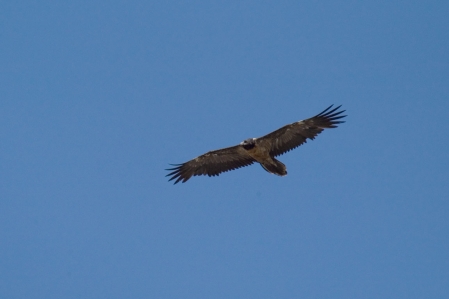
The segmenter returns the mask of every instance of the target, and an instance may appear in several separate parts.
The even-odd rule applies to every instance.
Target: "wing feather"
[[[290,124],[283,127],[258,139],[261,141],[271,143],[270,154],[274,156],[279,156],[305,143],[308,138],[312,140],[325,129],[330,128],[336,128],[338,124],[345,122],[340,120],[347,115],[341,115],[345,110],[338,111],[341,105],[332,109],[333,104],[320,113],[313,117]]]
[[[247,153],[240,145],[225,148],[208,152],[189,161],[181,164],[171,164],[176,167],[165,170],[173,171],[165,176],[171,176],[170,181],[176,179],[174,185],[180,181],[185,182],[193,176],[205,175],[212,176],[218,176],[220,173],[225,172],[250,165],[256,161],[250,156]]]

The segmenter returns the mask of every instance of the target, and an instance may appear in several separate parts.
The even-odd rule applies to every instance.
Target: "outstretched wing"
[[[270,150],[270,154],[274,156],[279,156],[301,145],[306,142],[308,138],[312,140],[326,128],[336,128],[337,124],[344,123],[344,121],[338,120],[347,116],[345,115],[341,115],[345,110],[338,111],[341,105],[331,110],[330,109],[334,106],[332,105],[314,117],[287,125],[258,139],[258,140],[266,142],[271,145]]]
[[[176,179],[175,184],[180,181],[185,182],[193,176],[205,175],[212,176],[217,176],[221,173],[250,165],[256,161],[250,156],[247,153],[240,145],[236,146],[230,147],[208,152],[189,161],[182,164],[173,164],[174,168],[166,169],[172,171],[172,172],[165,176],[171,176],[170,181]]]

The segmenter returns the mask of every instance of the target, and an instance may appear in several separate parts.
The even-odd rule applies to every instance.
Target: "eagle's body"
[[[259,162],[264,169],[270,173],[282,176],[286,175],[287,173],[285,165],[270,155],[270,151],[268,150],[272,147],[270,140],[266,139],[251,138],[246,140],[241,143],[242,146],[246,151],[255,161]]]
[[[179,164],[175,167],[167,170],[173,170],[166,176],[172,176],[170,180],[176,179],[175,184],[180,181],[185,182],[193,176],[201,175],[216,176],[223,172],[250,165],[256,162],[260,163],[263,168],[270,173],[282,176],[287,174],[286,165],[274,158],[301,145],[309,139],[313,139],[326,128],[335,128],[337,124],[343,123],[343,121],[338,120],[346,116],[340,114],[345,111],[336,111],[341,107],[339,106],[329,111],[332,105],[314,117],[287,125],[271,133],[259,138],[250,138],[245,140],[238,145],[213,151],[208,152],[183,164]]]

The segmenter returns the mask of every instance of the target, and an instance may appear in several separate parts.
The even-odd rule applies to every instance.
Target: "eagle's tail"
[[[287,172],[286,167],[283,163],[278,160],[274,158],[272,158],[271,161],[265,161],[262,163],[260,163],[261,165],[267,172],[281,176],[283,176],[287,175]]]

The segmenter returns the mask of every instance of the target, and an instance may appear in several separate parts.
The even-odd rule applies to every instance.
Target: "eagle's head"
[[[249,138],[245,140],[240,143],[240,145],[242,145],[244,149],[249,150],[253,148],[254,148],[255,144],[255,142],[256,138]]]

